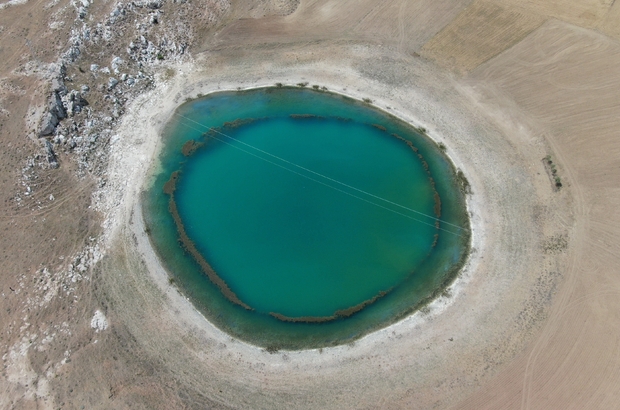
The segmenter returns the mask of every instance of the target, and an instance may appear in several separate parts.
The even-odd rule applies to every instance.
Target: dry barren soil
[[[158,409],[248,408],[429,409],[612,409],[620,402],[620,187],[620,4],[614,1],[407,0],[160,0],[127,2],[111,0],[1,0],[0,7],[0,300],[0,409],[131,408]],[[306,82],[371,103],[428,131],[470,181],[468,203],[472,224],[472,255],[455,283],[428,307],[395,324],[346,345],[323,349],[273,352],[235,340],[207,322],[169,280],[151,247],[141,218],[140,197],[157,162],[162,127],[184,100],[215,91]]]

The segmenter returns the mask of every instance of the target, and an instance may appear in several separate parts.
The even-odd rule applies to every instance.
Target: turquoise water
[[[391,116],[347,98],[309,90],[283,88],[216,94],[181,105],[166,128],[161,163],[144,195],[145,218],[153,244],[175,282],[210,320],[230,334],[259,345],[291,349],[331,345],[350,341],[406,315],[438,293],[452,279],[466,255],[469,237],[465,228],[468,224],[463,199],[455,184],[452,165],[430,140]],[[240,300],[251,307],[251,311],[230,302],[179,243],[179,233],[169,210],[169,195],[163,194],[163,186],[173,171],[181,171],[173,197],[186,232],[203,257]],[[324,318],[322,323],[286,322],[270,316],[271,312],[290,318]],[[189,139],[206,143],[191,155],[183,156],[180,150]],[[335,313],[358,306],[358,311],[347,317],[336,317]],[[436,219],[436,192],[441,200],[441,218]],[[231,126],[224,123],[240,119],[251,120]],[[217,133],[207,133],[210,127],[219,127]],[[401,139],[414,143],[416,152]],[[290,117],[297,114],[313,116]]]

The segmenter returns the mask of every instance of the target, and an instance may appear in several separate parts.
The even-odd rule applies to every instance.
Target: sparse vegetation
[[[568,248],[568,239],[566,235],[554,235],[545,240],[542,245],[544,252],[549,254],[553,254],[560,253],[564,251]]]
[[[552,182],[557,190],[558,190],[562,187],[562,183],[561,179],[557,173],[557,168],[555,164],[553,162],[550,155],[548,155],[543,158],[543,162],[550,173],[550,177],[552,178]]]
[[[456,175],[456,181],[458,186],[462,193],[466,195],[471,194],[472,194],[472,192],[470,184],[468,180],[462,171],[462,170],[458,169]]]
[[[446,146],[443,142],[440,142],[437,144],[439,149],[443,152],[446,152],[447,151],[447,147]]]
[[[369,98],[363,98],[363,102],[369,104],[371,104],[373,101]]]
[[[298,85],[296,86],[303,88],[307,86],[308,84],[308,82],[301,82],[296,84]]]
[[[276,344],[269,344],[265,349],[268,353],[273,354],[278,353],[281,347],[279,346],[281,345]]]
[[[452,293],[450,289],[449,288],[445,288],[441,293],[441,296],[445,298],[450,298],[452,295]]]
[[[419,309],[419,310],[421,314],[426,315],[430,314],[431,310],[429,306],[427,305],[424,306]]]
[[[163,78],[165,80],[167,80],[173,78],[176,74],[176,70],[172,68],[167,68],[164,73]]]

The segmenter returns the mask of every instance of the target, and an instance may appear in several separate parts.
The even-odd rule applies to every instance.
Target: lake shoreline
[[[204,387],[206,393],[217,396],[216,387],[227,380],[227,395],[221,402],[234,403],[249,394],[257,376],[277,385],[284,382],[297,386],[307,383],[308,391],[326,391],[335,384],[377,386],[360,390],[354,388],[338,402],[343,406],[358,406],[376,396],[383,380],[416,379],[422,371],[424,381],[419,383],[416,396],[423,402],[427,387],[451,374],[467,379],[467,374],[488,374],[488,359],[495,363],[489,370],[513,358],[526,342],[541,319],[535,311],[527,309],[525,318],[517,319],[525,306],[533,304],[544,309],[548,302],[529,293],[537,280],[545,255],[530,244],[539,242],[546,225],[533,221],[529,216],[534,203],[551,201],[546,180],[538,181],[534,167],[544,155],[536,150],[515,151],[511,141],[520,137],[518,132],[499,131],[491,120],[473,104],[466,85],[450,82],[419,60],[406,60],[403,70],[414,70],[424,75],[424,82],[417,82],[415,87],[394,87],[376,80],[345,62],[327,60],[318,64],[297,63],[285,66],[265,61],[267,70],[255,75],[251,66],[230,66],[223,59],[176,67],[176,77],[160,82],[153,93],[135,101],[119,131],[124,137],[113,146],[108,191],[123,192],[121,206],[109,214],[106,233],[110,249],[105,282],[119,311],[127,312],[117,318],[128,325],[148,351],[157,356],[162,346],[184,345],[183,352],[170,353],[166,359],[171,369],[182,365],[189,372],[181,377],[188,383],[200,383],[192,374],[220,374]],[[376,106],[415,126],[426,128],[433,139],[446,145],[448,156],[469,180],[473,194],[468,196],[467,209],[471,216],[472,250],[460,273],[446,292],[423,309],[350,344],[321,349],[277,352],[277,346],[269,351],[229,336],[207,321],[172,284],[152,249],[141,217],[140,192],[150,186],[147,176],[158,164],[153,162],[162,146],[159,136],[163,126],[183,100],[217,91],[270,86],[278,82],[294,85],[307,79],[359,100],[370,97]],[[147,292],[154,304],[137,306],[132,302],[138,292]],[[133,313],[136,309],[149,311],[157,321],[136,321]],[[269,407],[279,396],[278,389],[268,391],[260,402]],[[449,372],[440,361],[441,357],[454,357],[456,351],[458,355]],[[159,332],[157,348],[146,341],[153,331]],[[515,333],[515,320],[524,320],[531,325]],[[376,373],[379,362],[392,368],[389,374]],[[121,269],[123,258],[134,266],[130,272]],[[470,389],[468,383],[458,382],[455,386],[463,391]],[[487,345],[492,347],[494,353],[482,360]],[[135,122],[149,124],[146,129],[135,130]],[[513,168],[497,166],[497,161],[513,164]],[[222,355],[212,353],[215,346],[221,346]],[[493,326],[481,325],[484,316]],[[373,50],[378,56],[390,50]],[[377,64],[372,72],[380,72],[382,68]],[[514,180],[515,171],[520,176],[519,183]],[[230,354],[241,361],[230,361]],[[343,45],[343,53],[352,53]],[[254,55],[256,61],[266,57]]]
[[[427,259],[438,260],[442,258],[436,254],[436,248],[441,234],[446,235],[452,234],[453,227],[448,223],[440,219],[434,219],[434,226],[435,232],[429,253],[420,264],[412,265],[410,273],[402,280],[405,282],[411,282],[421,275],[424,277],[441,275],[442,280],[433,279],[432,283],[438,284],[428,289],[428,294],[423,294],[416,290],[412,292],[411,284],[407,285],[410,291],[401,290],[395,300],[411,299],[406,306],[402,302],[398,302],[399,308],[392,313],[392,319],[384,320],[380,323],[365,324],[365,320],[358,318],[357,324],[348,331],[345,339],[330,333],[328,329],[315,334],[319,341],[322,334],[330,340],[329,344],[314,342],[310,344],[301,342],[293,342],[294,329],[290,329],[292,339],[288,342],[284,335],[277,336],[278,340],[270,341],[262,336],[255,337],[250,333],[246,334],[239,329],[233,330],[226,322],[237,323],[242,318],[236,319],[234,315],[228,320],[222,319],[222,309],[226,310],[226,306],[221,306],[219,310],[207,309],[208,299],[203,296],[192,296],[191,288],[194,292],[197,286],[215,286],[228,301],[254,312],[255,305],[250,306],[240,300],[238,296],[230,289],[229,285],[212,267],[198,250],[195,244],[186,231],[184,224],[179,214],[175,196],[177,180],[182,174],[188,158],[196,154],[196,149],[213,149],[213,144],[228,133],[261,120],[269,120],[275,113],[265,117],[266,112],[250,118],[241,117],[232,121],[222,119],[223,124],[197,125],[203,121],[190,115],[191,111],[175,112],[173,129],[181,128],[174,132],[184,136],[186,126],[191,123],[191,130],[205,128],[203,133],[199,136],[193,136],[185,143],[186,136],[167,149],[176,152],[177,146],[182,144],[181,150],[183,157],[171,153],[167,156],[173,155],[175,165],[178,157],[179,164],[175,166],[168,180],[164,185],[163,190],[168,197],[167,210],[172,215],[180,243],[186,254],[189,254],[200,269],[210,279],[210,284],[201,285],[194,281],[188,282],[178,275],[175,271],[188,271],[194,264],[187,265],[186,269],[178,265],[168,267],[170,277],[178,287],[186,289],[186,294],[193,300],[199,310],[204,311],[205,315],[213,320],[223,330],[243,339],[261,346],[269,346],[276,343],[284,349],[294,350],[323,347],[338,344],[337,339],[343,343],[350,343],[368,333],[389,325],[391,323],[422,308],[444,292],[446,287],[454,280],[465,261],[469,252],[469,228],[458,235],[459,239],[447,237],[441,241],[441,254],[449,253],[445,246],[458,246],[460,258],[453,265],[441,268],[440,273],[428,273],[436,270],[437,262],[432,262]],[[459,189],[456,179],[456,171],[452,163],[443,154],[436,144],[423,131],[395,118],[394,116],[373,107],[362,101],[357,101],[348,97],[345,99],[340,95],[323,90],[319,91],[297,87],[263,87],[254,89],[247,89],[242,91],[208,94],[187,104],[192,104],[201,106],[212,99],[223,98],[223,103],[239,94],[243,97],[240,101],[250,98],[245,104],[250,104],[251,98],[262,98],[263,95],[272,97],[276,93],[282,96],[288,95],[297,100],[305,98],[319,98],[312,103],[304,103],[300,107],[290,108],[287,103],[282,115],[284,119],[287,115],[293,120],[300,121],[310,121],[317,126],[316,121],[335,120],[343,124],[358,124],[374,128],[371,133],[380,141],[384,139],[392,139],[398,142],[398,149],[410,152],[420,168],[420,180],[428,178],[429,188],[432,192],[433,209],[426,212],[434,212],[436,218],[441,218],[441,212],[442,204],[431,169],[421,152],[432,155],[434,159],[431,163],[438,162],[448,164],[449,169],[444,172],[448,175],[434,175],[441,181],[443,190],[448,190],[454,192],[450,198],[453,203],[448,202],[448,214],[451,219],[459,217],[460,224],[465,220],[465,227],[470,225],[464,210],[465,198],[458,194]],[[289,316],[277,311],[269,311],[269,315],[281,322],[315,324],[346,321],[349,317],[356,315],[376,302],[392,293],[398,287],[402,287],[403,283],[380,288],[373,296],[348,307],[340,308],[328,316]],[[309,104],[313,106],[326,98],[333,103],[339,100],[346,106],[355,107],[356,115],[363,115],[370,112],[378,118],[371,117],[355,120],[349,117],[343,117],[344,112],[336,116],[332,111],[327,115],[308,114],[308,113],[288,115],[289,111],[296,112],[304,112],[303,106]],[[147,213],[155,211],[163,206],[148,205],[143,211]],[[161,240],[154,241],[151,235],[151,242],[164,249],[170,249]],[[152,235],[159,229],[157,225],[146,225]],[[161,260],[170,260],[175,259],[165,256],[158,251]],[[347,143],[347,147],[358,149],[357,135],[354,147]],[[209,312],[220,311],[215,318]],[[389,306],[396,302],[392,301],[381,306]],[[269,326],[270,321],[265,321],[262,326]],[[217,115],[209,109],[209,116]],[[191,105],[184,105],[184,110],[188,110]],[[384,125],[372,122],[381,121]],[[397,214],[404,212],[399,208]],[[195,300],[196,298],[205,299],[204,301]],[[261,335],[270,333],[265,330]],[[218,109],[227,110],[218,105]],[[155,192],[159,192],[159,188],[155,187]],[[252,320],[249,316],[244,320]],[[160,176],[157,181],[163,181]],[[167,163],[171,160],[163,160]],[[459,208],[462,203],[463,209]],[[389,132],[386,126],[391,129]],[[420,150],[416,145],[420,145]],[[203,293],[193,293],[195,295]]]

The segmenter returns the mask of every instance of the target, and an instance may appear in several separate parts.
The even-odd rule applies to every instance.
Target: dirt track
[[[0,405],[7,408],[241,408],[577,408],[614,408],[619,400],[620,352],[618,260],[620,153],[618,3],[550,1],[544,5],[507,1],[334,2],[315,1],[233,4],[215,30],[195,41],[193,62],[160,64],[154,88],[132,99],[107,148],[109,159],[104,186],[95,178],[78,178],[71,154],[62,154],[60,170],[24,166],[41,148],[28,138],[24,117],[43,103],[46,75],[26,76],[12,70],[30,60],[53,62],[63,43],[62,35],[50,36],[48,26],[11,18],[27,11],[43,21],[42,3],[32,1],[0,9],[2,72],[0,117],[3,149],[2,292],[0,315],[4,367]],[[448,298],[439,298],[428,313],[419,313],[351,345],[315,351],[269,353],[232,339],[207,323],[169,283],[150,247],[140,219],[139,194],[158,148],[160,126],[183,99],[214,90],[306,81],[358,98],[371,98],[375,105],[429,130],[468,177],[474,192],[470,198],[475,252]],[[32,55],[24,55],[22,42],[8,48],[4,39],[17,38],[23,29],[34,31]],[[564,187],[556,192],[542,159],[551,157]],[[70,11],[61,3],[51,7],[55,21],[69,18]],[[91,262],[87,271],[67,270],[68,262],[78,266],[82,260]],[[93,321],[96,309],[104,313],[105,321]],[[106,15],[113,4],[103,4],[99,12]],[[51,38],[60,45],[54,52]]]

